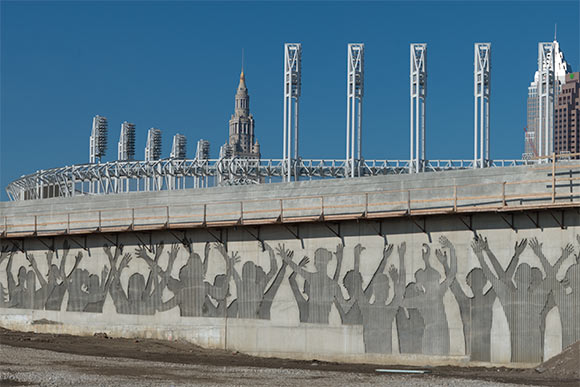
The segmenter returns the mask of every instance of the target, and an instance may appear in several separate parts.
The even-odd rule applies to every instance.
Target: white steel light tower
[[[187,141],[186,136],[180,134],[176,134],[173,138],[172,149],[170,155],[171,158],[181,159],[185,159],[186,157],[186,147]]]
[[[135,152],[135,124],[126,121],[122,123],[121,128],[120,136],[118,144],[118,161],[130,161],[134,160]],[[115,188],[115,192],[129,192],[130,189],[129,184],[129,180],[125,177],[122,176],[114,180]]]
[[[554,102],[556,93],[555,70],[555,42],[541,42],[538,46],[538,72],[539,76],[538,85],[538,146],[538,157],[551,155],[553,151],[554,121]],[[547,162],[546,157],[539,162]]]
[[[97,115],[93,118],[92,129],[90,139],[90,164],[100,163],[102,156],[105,156],[107,145],[107,139],[108,127],[107,118],[102,116]],[[89,185],[89,193],[100,193],[101,187],[98,181],[91,181]]]
[[[364,92],[364,44],[360,43],[349,43],[347,50],[347,113],[346,136],[346,160],[350,173],[350,177],[355,177],[355,160],[362,161],[362,104]],[[355,147],[357,153],[355,158]],[[356,141],[355,138],[355,131],[356,133]]]
[[[210,155],[210,142],[206,140],[200,139],[197,143],[196,154],[195,158],[199,160],[208,160]]]
[[[233,147],[226,143],[220,147],[219,158],[222,159],[231,159],[233,156]]]
[[[299,119],[299,100],[301,89],[301,43],[286,43],[284,49],[284,100],[283,147],[283,162],[286,169],[286,176],[283,176],[287,182],[291,181],[292,171],[292,160],[297,160],[299,153]],[[294,129],[294,138],[292,138],[292,126]],[[295,180],[299,177],[295,175]]]
[[[410,45],[410,154],[409,173],[418,172],[424,170],[425,154],[425,109],[426,101],[427,79],[426,61],[427,57],[427,45],[424,43]]]
[[[159,159],[161,155],[162,138],[161,137],[161,130],[154,128],[150,128],[148,132],[146,145],[145,152],[145,161],[152,162]],[[145,180],[145,190],[150,192],[151,188],[151,179],[154,185],[152,190],[157,190],[161,189],[161,185],[162,181],[159,176],[148,176]]]
[[[197,143],[196,153],[195,158],[197,160],[203,160],[207,161],[210,157],[210,142],[207,140],[200,139]],[[199,176],[194,178],[194,188],[208,187],[208,176]]]
[[[490,109],[491,59],[491,43],[475,43],[474,46],[474,164],[474,168],[483,168],[489,166],[490,130]]]
[[[145,161],[151,161],[158,160],[161,155],[161,130],[154,128],[150,128],[148,132],[146,145],[145,152]]]
[[[174,135],[171,149],[170,158],[174,159],[178,159],[182,160],[186,158],[186,149],[187,141],[186,136],[182,135],[178,133]],[[185,186],[185,176],[181,176],[175,173],[172,167],[171,169],[171,176],[165,179],[169,189],[178,189]]]
[[[108,129],[107,118],[102,116],[96,115],[93,119],[91,136],[90,137],[90,163],[95,163],[100,162],[101,157],[105,155],[107,146],[107,133]]]
[[[118,161],[129,161],[134,160],[135,152],[135,124],[126,121],[122,123],[120,136],[118,144]]]

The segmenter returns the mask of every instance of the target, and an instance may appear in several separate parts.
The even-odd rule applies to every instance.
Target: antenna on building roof
[[[244,48],[242,48],[242,59],[241,68],[243,74],[244,71]]]
[[[555,28],[554,37],[554,41],[558,40],[556,39],[557,35],[557,23],[555,23]]]

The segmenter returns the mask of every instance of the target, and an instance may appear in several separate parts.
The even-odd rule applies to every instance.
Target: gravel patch
[[[147,387],[152,386],[189,386],[193,385],[208,386],[263,386],[267,385],[286,386],[349,386],[402,386],[406,387],[449,386],[483,387],[492,386],[519,386],[514,384],[507,384],[477,380],[451,378],[431,375],[393,375],[296,369],[216,366],[168,363],[121,358],[86,356],[34,349],[13,347],[0,344],[0,386],[74,386],[85,385],[105,387],[135,385]]]

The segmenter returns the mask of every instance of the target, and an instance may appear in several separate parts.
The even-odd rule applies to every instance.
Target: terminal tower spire
[[[244,71],[242,66],[239,83],[235,96],[235,105],[234,112],[229,121],[229,133],[228,142],[222,148],[223,157],[227,156],[243,158],[260,158],[260,147],[254,135],[254,117],[250,114],[249,101],[250,100],[246,84]]]

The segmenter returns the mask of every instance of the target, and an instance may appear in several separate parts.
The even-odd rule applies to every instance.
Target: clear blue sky
[[[172,136],[178,132],[188,136],[188,155],[193,156],[197,139],[210,139],[213,158],[226,140],[240,70],[241,50],[245,48],[245,72],[263,158],[281,158],[282,149],[282,71],[284,42],[301,42],[303,46],[303,73],[300,111],[301,155],[305,158],[344,158],[346,103],[346,43],[365,42],[365,83],[363,152],[366,159],[408,159],[409,129],[409,43],[422,41],[428,44],[427,158],[472,158],[473,114],[473,42],[492,42],[491,158],[520,158],[523,150],[523,128],[526,123],[526,92],[536,67],[538,41],[552,41],[555,22],[558,26],[558,39],[567,60],[577,72],[580,64],[579,41],[579,1],[524,1],[503,2],[488,1],[326,2],[136,2],[1,2],[0,174],[1,198],[6,201],[5,186],[18,176],[53,167],[88,162],[88,147],[92,116],[100,113],[109,119],[109,149],[105,160],[114,160],[121,122],[127,120],[137,125],[137,158],[142,159],[147,129],[154,126],[163,130],[163,156],[169,156]]]

